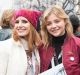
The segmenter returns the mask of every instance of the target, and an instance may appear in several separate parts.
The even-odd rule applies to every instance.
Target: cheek
[[[59,24],[61,25],[60,26],[64,29],[65,29],[66,24],[63,22]]]
[[[25,33],[28,34],[29,34],[31,29],[29,28],[31,27],[26,27],[26,29]]]
[[[46,28],[48,31],[52,28],[50,26],[46,26]]]
[[[30,29],[26,30],[26,33],[29,34],[30,33]]]
[[[13,28],[15,31],[17,27],[15,26]]]
[[[31,28],[30,29],[30,25],[28,25],[27,27],[26,25],[26,30],[29,32]]]
[[[17,28],[17,24],[14,24],[14,28]]]
[[[30,24],[28,23],[23,25],[28,29],[30,29]]]

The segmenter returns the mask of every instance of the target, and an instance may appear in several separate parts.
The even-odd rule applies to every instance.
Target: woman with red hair
[[[0,43],[0,69],[1,67],[0,71],[0,75],[38,75],[38,74],[40,70],[40,60],[37,48],[38,48],[41,43],[40,41],[41,41],[40,37],[37,31],[36,32],[37,24],[37,19],[40,17],[41,13],[37,11],[28,10],[24,9],[23,9],[16,11],[16,13],[14,15],[14,24],[13,35],[11,39],[5,41]]]

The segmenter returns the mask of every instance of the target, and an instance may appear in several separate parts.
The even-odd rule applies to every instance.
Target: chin
[[[57,34],[51,34],[55,37],[59,37],[61,35]]]
[[[27,35],[24,34],[18,34],[18,36],[23,37]]]
[[[55,37],[59,37],[59,35],[52,35]]]

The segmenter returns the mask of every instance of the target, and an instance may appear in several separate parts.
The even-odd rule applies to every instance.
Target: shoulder
[[[4,41],[0,41],[0,52],[4,52],[5,53],[10,52],[10,50],[12,43],[12,39],[11,38],[9,39]]]
[[[10,43],[11,45],[12,39],[12,38],[2,41],[0,41],[0,46],[9,46]]]
[[[79,47],[80,45],[80,38],[75,36],[72,36],[72,39],[76,45],[77,44]]]
[[[13,33],[9,30],[11,29],[1,29],[0,32],[0,40],[2,41],[10,38],[11,37],[11,33]]]
[[[75,36],[72,37],[74,41],[74,46],[78,47],[77,48],[77,52],[80,58],[80,38]]]

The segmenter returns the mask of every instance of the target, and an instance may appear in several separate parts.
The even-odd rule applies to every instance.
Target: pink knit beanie
[[[33,25],[35,29],[37,28],[37,24],[38,20],[42,13],[43,12],[37,11],[35,11],[27,9],[21,9],[17,11],[16,11],[15,15],[15,19],[19,17],[20,16],[22,16],[26,18],[26,20],[27,18],[29,22]]]

